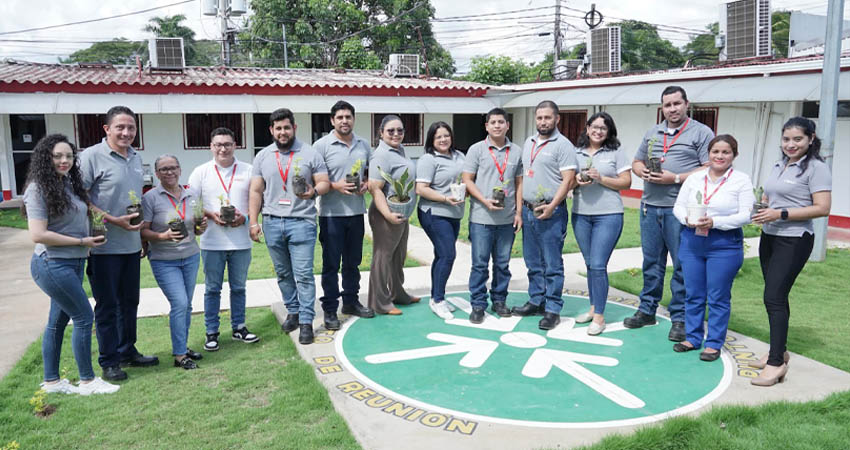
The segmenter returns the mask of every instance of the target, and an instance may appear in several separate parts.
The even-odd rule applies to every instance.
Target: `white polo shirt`
[[[249,205],[249,191],[252,169],[251,165],[235,159],[234,164],[226,168],[219,166],[212,160],[195,168],[191,174],[188,181],[190,186],[201,193],[205,210],[219,212],[221,204],[218,196],[223,195],[227,197],[226,189],[229,185],[230,195],[230,203],[242,214],[247,216]],[[238,227],[223,227],[208,219],[208,227],[205,233],[200,236],[200,249],[219,251],[250,249],[252,245],[250,238],[248,221]]]

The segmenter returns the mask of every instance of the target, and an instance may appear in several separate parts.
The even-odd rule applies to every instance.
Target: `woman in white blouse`
[[[750,214],[754,198],[751,181],[748,175],[733,168],[732,163],[738,154],[737,141],[730,135],[719,135],[709,142],[709,167],[688,177],[680,190],[673,211],[678,220],[686,226],[681,233],[679,257],[683,272],[686,290],[685,323],[687,337],[685,341],[674,345],[674,352],[685,352],[698,349],[703,346],[705,308],[709,308],[708,329],[700,359],[704,361],[713,361],[719,358],[726,336],[731,307],[731,289],[733,281],[743,262],[743,225],[750,223]],[[696,215],[705,210],[701,216]]]

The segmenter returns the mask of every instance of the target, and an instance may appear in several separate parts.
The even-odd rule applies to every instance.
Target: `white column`
[[[0,184],[2,187],[2,194],[4,200],[10,199],[13,191],[14,181],[14,166],[12,154],[12,150],[9,120],[8,114],[4,114],[0,116]]]

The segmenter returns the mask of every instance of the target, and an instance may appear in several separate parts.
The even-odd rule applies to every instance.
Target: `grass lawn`
[[[18,228],[23,229],[27,229],[27,223],[20,213],[20,209],[16,208],[10,209],[0,209],[0,226],[5,227]]]

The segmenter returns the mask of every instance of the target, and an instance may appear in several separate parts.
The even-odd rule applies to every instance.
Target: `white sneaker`
[[[595,322],[591,322],[589,326],[587,328],[587,334],[593,336],[601,334],[604,330],[606,326],[605,323],[599,325]]]
[[[93,394],[107,394],[116,392],[120,389],[120,385],[111,384],[96,376],[91,382],[87,383],[80,382],[78,385],[78,391],[81,395],[85,396]]]
[[[447,320],[453,319],[454,317],[452,313],[449,309],[445,300],[436,304],[433,299],[429,299],[429,305],[430,309],[439,317],[442,319]]]
[[[51,383],[41,382],[41,388],[47,393],[51,393],[74,394],[79,393],[78,388],[72,384],[70,382],[68,379],[62,379],[55,383]]]
[[[589,313],[590,312],[585,312],[575,317],[576,324],[577,323],[584,323],[591,322],[593,318],[593,314]]]

